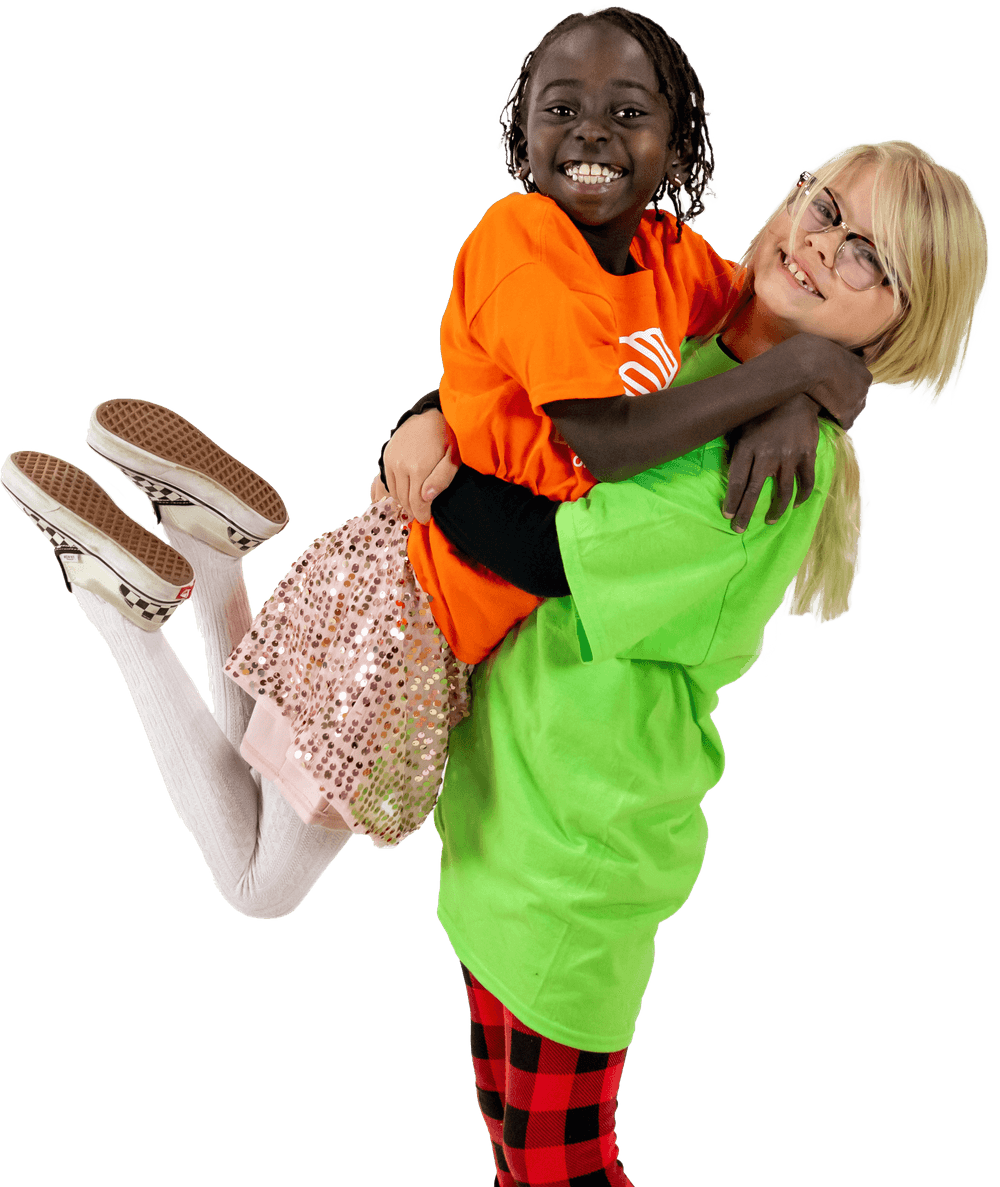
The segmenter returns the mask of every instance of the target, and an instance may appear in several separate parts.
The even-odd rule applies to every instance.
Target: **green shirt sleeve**
[[[737,535],[720,512],[725,489],[721,440],[622,483],[597,485],[585,498],[560,506],[556,519],[560,548],[576,609],[582,659],[598,662],[614,657],[661,660],[695,666],[739,654],[754,658],[764,624],[776,609],[806,554],[832,477],[834,449],[826,431],[820,435],[814,494],[798,509],[789,509],[776,526],[764,523],[773,483],[767,482],[746,532]]]
[[[560,548],[575,606],[592,658],[597,662],[625,652],[672,620],[676,628],[677,662],[700,662],[727,583],[746,563],[741,541],[721,515],[717,495],[722,483],[708,485],[688,475],[678,475],[658,493],[630,481],[596,486],[585,498],[561,506],[556,518]]]

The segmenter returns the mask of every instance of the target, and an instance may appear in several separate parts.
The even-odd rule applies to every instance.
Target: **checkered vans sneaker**
[[[45,454],[23,451],[8,456],[2,468],[2,484],[54,547],[68,589],[78,586],[97,594],[143,630],[156,631],[192,592],[195,573],[183,556],[126,516],[88,475],[63,460]]]
[[[121,469],[151,499],[158,521],[163,521],[229,555],[240,557],[284,528],[288,512],[275,489],[247,467],[229,455],[185,419],[163,406],[139,400],[119,399],[100,404],[92,414],[88,436],[90,446]]]

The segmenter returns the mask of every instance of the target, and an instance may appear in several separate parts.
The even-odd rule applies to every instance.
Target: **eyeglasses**
[[[890,285],[887,271],[872,240],[850,230],[844,222],[838,204],[829,190],[824,188],[812,193],[817,184],[816,176],[804,171],[798,179],[795,193],[788,199],[787,212],[793,214],[798,203],[806,202],[799,225],[809,234],[823,233],[838,227],[847,233],[834,259],[834,269],[846,285],[857,291],[865,291],[883,284]]]

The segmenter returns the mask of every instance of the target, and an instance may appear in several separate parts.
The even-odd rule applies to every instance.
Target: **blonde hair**
[[[849,609],[849,596],[856,570],[860,532],[860,472],[851,439],[840,426],[832,422],[824,422],[824,429],[833,437],[834,466],[831,484],[806,556],[797,574],[790,609],[791,614],[801,615],[811,612],[821,621],[834,619]]]
[[[965,356],[974,308],[986,277],[987,247],[984,222],[966,184],[956,174],[936,164],[929,155],[905,140],[853,147],[822,166],[815,174],[819,187],[832,188],[842,176],[862,165],[876,165],[872,202],[873,238],[888,271],[896,312],[888,327],[861,349],[874,382],[931,384],[936,398]],[[833,480],[808,552],[796,578],[791,608],[793,615],[813,611],[823,622],[845,613],[856,567],[860,529],[860,475],[851,439],[837,426],[831,424],[835,454]],[[744,256],[741,279],[742,295],[727,319],[727,325],[752,297],[755,259],[765,229],[761,229]],[[793,224],[797,227],[806,203],[793,206]],[[784,202],[772,218],[786,209]]]
[[[828,161],[816,173],[818,187],[831,188],[845,175],[864,165],[875,165],[872,205],[873,238],[888,271],[896,313],[889,327],[862,348],[875,382],[931,384],[937,396],[965,355],[974,309],[986,277],[987,247],[984,222],[966,184],[956,174],[936,164],[928,154],[904,140],[857,146]],[[752,288],[753,259],[763,231],[754,240],[744,259],[748,281]],[[792,209],[795,227],[801,219],[806,203],[802,200]]]

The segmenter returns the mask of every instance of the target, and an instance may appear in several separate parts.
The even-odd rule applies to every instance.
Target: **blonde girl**
[[[858,475],[847,436],[826,421],[820,428],[814,494],[768,526],[762,505],[742,533],[729,531],[718,512],[726,489],[723,439],[622,483],[598,485],[585,499],[551,511],[530,496],[512,501],[511,522],[553,519],[560,557],[544,580],[564,585],[476,671],[470,718],[456,729],[436,822],[444,844],[439,915],[463,967],[470,1003],[478,1097],[495,1155],[498,1187],[590,1181],[628,1187],[615,1140],[614,1114],[622,1066],[651,968],[656,927],[685,902],[700,868],[707,835],[699,802],[722,773],[723,753],[711,716],[719,687],[740,677],[756,659],[764,626],[798,572],[792,610],[833,618],[846,610],[857,547]],[[855,148],[801,181],[756,238],[748,255],[743,299],[717,336],[689,345],[678,383],[735,367],[795,333],[823,333],[859,351],[883,382],[928,383],[939,390],[960,360],[985,272],[986,250],[982,220],[963,182],[906,142]],[[447,528],[471,481],[482,509],[503,496],[493,481],[459,472],[456,484],[434,499],[434,515]],[[750,493],[762,483],[761,424],[743,430],[732,465],[743,455]],[[792,418],[817,431],[817,407],[797,398],[769,418]],[[518,581],[523,560],[511,552],[507,576]]]

